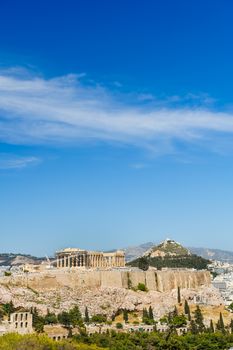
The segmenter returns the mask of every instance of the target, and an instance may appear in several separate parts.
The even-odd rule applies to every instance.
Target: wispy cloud
[[[134,164],[130,164],[130,167],[137,170],[140,170],[145,168],[148,167],[148,164],[144,163],[132,163]]]
[[[12,155],[4,154],[0,154],[0,170],[15,169],[21,169],[26,167],[30,165],[34,165],[39,163],[41,161],[39,158],[35,157],[23,157]]]
[[[165,101],[156,105],[153,102],[145,105],[143,102],[145,99],[154,100],[153,95],[142,95],[142,102],[138,99],[135,103],[128,102],[126,96],[116,96],[107,89],[96,84],[91,86],[82,83],[82,77],[72,74],[51,79],[46,79],[38,75],[31,75],[28,71],[13,68],[0,72],[0,141],[9,143],[32,144],[62,144],[66,142],[75,143],[95,141],[114,142],[145,147],[164,152],[172,152],[176,141],[195,144],[207,144],[211,149],[215,135],[233,135],[233,114],[228,112],[212,110],[209,106],[212,101],[207,95],[202,95],[202,105],[189,107],[187,103],[183,105],[179,96],[171,97],[169,104]],[[196,101],[197,96],[190,94],[185,97]],[[176,104],[172,106],[172,98]]]

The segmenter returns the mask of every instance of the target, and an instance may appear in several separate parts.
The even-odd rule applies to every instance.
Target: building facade
[[[0,335],[2,335],[6,333],[14,333],[25,334],[29,334],[33,332],[32,321],[32,314],[29,312],[21,311],[23,312],[15,312],[10,314],[10,318],[8,320],[8,317],[0,322]]]
[[[56,253],[57,264],[57,268],[101,268],[124,267],[125,265],[125,255],[123,251],[117,251],[109,253],[100,252],[83,250],[76,248],[67,248],[63,250]]]

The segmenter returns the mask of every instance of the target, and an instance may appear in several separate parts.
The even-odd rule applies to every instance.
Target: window
[[[18,314],[15,314],[15,320],[16,322],[18,318]]]
[[[29,319],[28,318],[28,314],[26,312],[25,316],[25,320]]]
[[[29,327],[28,326],[28,322],[25,322],[25,328]]]
[[[20,314],[20,319],[22,322],[23,318],[23,314]]]
[[[15,326],[16,329],[18,327],[18,323],[16,321]]]
[[[21,328],[23,328],[23,322],[21,322],[20,325]]]

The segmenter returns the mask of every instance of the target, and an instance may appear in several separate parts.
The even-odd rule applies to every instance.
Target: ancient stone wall
[[[160,271],[150,270],[146,271],[134,270],[83,270],[72,269],[67,271],[54,269],[54,270],[38,273],[26,273],[23,275],[4,277],[0,277],[0,284],[28,287],[37,290],[47,290],[59,288],[66,286],[72,288],[92,288],[111,287],[126,288],[137,287],[139,283],[144,283],[149,290],[164,292],[169,291],[178,287],[183,288],[197,288],[204,285],[208,287],[211,283],[210,273],[207,271],[183,270],[172,270]]]

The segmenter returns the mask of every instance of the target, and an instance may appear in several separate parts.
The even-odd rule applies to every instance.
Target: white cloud
[[[19,169],[24,168],[30,165],[34,165],[39,163],[41,161],[39,158],[31,156],[32,157],[23,157],[10,155],[4,154],[0,154],[0,168],[1,170],[14,169]]]
[[[212,141],[216,134],[233,134],[233,114],[225,112],[215,111],[203,106],[196,107],[168,106],[161,103],[156,106],[138,102],[131,104],[126,102],[127,98],[113,95],[110,91],[98,85],[92,86],[83,84],[80,80],[81,77],[72,74],[62,77],[46,79],[40,76],[31,75],[26,70],[9,69],[0,73],[0,141],[9,143],[32,144],[61,144],[67,142],[74,143],[96,141],[115,142],[151,148],[160,152],[173,151],[173,141],[180,141],[188,143],[200,144],[205,141],[211,149]],[[179,96],[175,97],[175,102],[179,101]],[[208,101],[208,96],[204,96]]]

